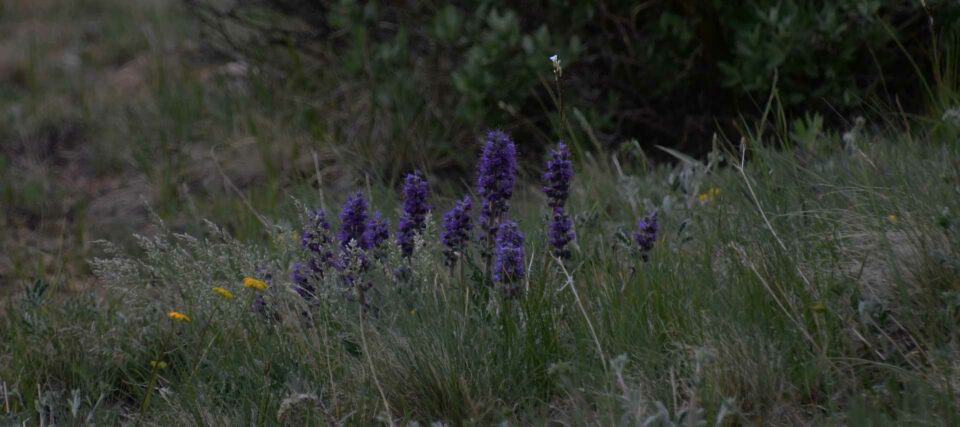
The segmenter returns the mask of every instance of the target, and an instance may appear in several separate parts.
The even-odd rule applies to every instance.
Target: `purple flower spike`
[[[486,235],[484,237],[488,242],[492,239],[503,216],[509,208],[509,200],[512,196],[517,170],[516,146],[507,134],[499,130],[494,130],[487,133],[478,169],[477,186],[477,192],[482,200],[480,219],[480,225]]]
[[[321,253],[325,246],[331,242],[330,233],[331,227],[326,218],[326,213],[323,209],[318,209],[310,212],[310,223],[305,226],[301,236],[301,246],[305,249],[318,254]]]
[[[515,222],[511,221],[504,221],[499,227],[497,232],[493,266],[493,276],[494,282],[500,285],[505,297],[510,298],[516,297],[521,289],[519,283],[524,277],[525,273],[524,250],[524,236]]]
[[[382,214],[378,210],[367,223],[366,229],[362,237],[362,248],[366,250],[376,249],[378,247],[389,238],[389,221],[382,218]]]
[[[333,251],[331,247],[333,244],[333,238],[330,225],[326,218],[326,212],[321,209],[317,209],[310,213],[310,222],[305,226],[301,236],[301,246],[311,253],[310,263],[309,264],[315,273],[322,275],[324,268],[330,265],[334,257]]]
[[[338,236],[341,246],[345,247],[348,246],[351,240],[355,240],[359,246],[363,241],[363,236],[366,229],[368,204],[362,193],[358,192],[349,198],[346,202],[340,215],[341,229]]]
[[[634,239],[638,245],[642,260],[646,262],[649,258],[649,253],[652,249],[657,239],[659,230],[658,219],[658,215],[656,211],[639,220],[637,226],[637,230],[633,235]]]
[[[398,226],[398,242],[405,256],[410,256],[413,252],[415,235],[422,233],[425,227],[425,219],[431,208],[426,202],[429,195],[429,187],[427,181],[417,173],[407,174],[402,190],[403,206],[402,214]]]
[[[548,232],[549,241],[554,250],[554,254],[561,259],[570,259],[571,253],[567,245],[576,238],[573,228],[573,222],[562,206],[554,209]]]
[[[548,199],[548,204],[552,209],[552,214],[548,229],[549,241],[554,250],[554,254],[561,259],[568,259],[571,255],[570,250],[566,247],[575,237],[572,220],[566,212],[564,206],[569,195],[570,186],[573,175],[573,168],[570,151],[564,143],[560,142],[555,150],[551,150],[543,178],[544,184],[543,189]]]
[[[445,246],[444,253],[449,264],[454,263],[459,254],[463,254],[469,241],[473,226],[470,215],[472,208],[472,200],[468,195],[456,203],[454,207],[443,216],[443,226],[444,230],[441,234],[441,242]]]
[[[552,208],[562,208],[564,205],[569,195],[570,183],[573,176],[573,165],[571,159],[571,154],[567,146],[561,141],[556,148],[549,153],[549,159],[546,165],[546,170],[543,176],[544,185],[543,190],[546,194],[549,200],[549,206]]]

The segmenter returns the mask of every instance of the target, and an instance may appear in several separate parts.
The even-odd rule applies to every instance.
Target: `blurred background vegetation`
[[[716,0],[469,2],[402,1],[386,2],[283,0],[8,0],[0,3],[0,280],[0,293],[38,278],[85,290],[90,244],[96,238],[121,239],[149,224],[147,204],[176,229],[186,230],[207,217],[245,239],[263,237],[257,215],[292,217],[291,197],[317,203],[320,189],[337,198],[338,190],[359,185],[396,187],[397,177],[416,168],[433,175],[440,191],[470,183],[479,132],[494,126],[513,133],[526,159],[539,159],[545,146],[562,138],[573,144],[579,156],[628,151],[623,158],[639,163],[661,159],[657,144],[699,156],[709,150],[715,134],[735,141],[774,105],[779,118],[799,140],[817,132],[855,128],[852,117],[865,116],[870,123],[911,121],[940,116],[956,104],[959,6],[955,1],[783,0],[736,2]],[[558,87],[548,57],[558,53],[565,71]],[[527,179],[536,179],[538,171],[526,170]],[[386,191],[373,197],[394,198]]]
[[[939,33],[958,24],[960,7],[949,1],[834,0],[816,1],[770,0],[735,2],[714,0],[626,1],[581,1],[551,0],[524,2],[489,0],[465,2],[384,2],[275,0],[231,3],[218,0],[187,0],[204,22],[204,40],[228,55],[256,64],[259,70],[286,78],[303,96],[357,109],[367,121],[336,121],[322,130],[353,138],[369,136],[394,159],[402,159],[398,167],[444,164],[471,141],[479,129],[489,126],[508,127],[529,145],[548,143],[558,137],[557,96],[546,58],[558,53],[566,69],[563,83],[566,106],[573,114],[572,129],[561,129],[569,138],[584,139],[591,133],[605,148],[636,138],[644,145],[663,144],[690,152],[704,152],[717,129],[734,132],[740,117],[757,117],[774,87],[787,111],[819,111],[834,124],[853,114],[862,114],[883,106],[899,106],[913,113],[925,107],[924,78],[929,79]]]

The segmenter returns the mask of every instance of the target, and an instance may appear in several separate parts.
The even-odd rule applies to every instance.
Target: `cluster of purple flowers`
[[[367,266],[367,254],[382,247],[390,238],[390,224],[380,212],[368,213],[370,206],[363,194],[358,192],[348,197],[339,216],[340,228],[335,238],[324,210],[313,211],[301,236],[301,245],[309,257],[294,264],[291,277],[299,294],[308,301],[314,298],[317,285],[331,269],[339,273],[343,283],[349,288],[356,288],[363,304],[363,291],[369,287],[360,276]],[[507,134],[497,129],[487,133],[477,171],[476,190],[480,200],[479,237],[492,281],[508,299],[519,295],[525,275],[524,235],[516,222],[508,219],[509,204],[516,183],[517,165],[516,146]],[[543,187],[551,212],[547,229],[547,236],[554,255],[562,259],[571,258],[569,246],[576,238],[572,218],[566,211],[573,175],[573,164],[569,148],[562,141],[549,153],[543,177]],[[406,175],[402,189],[402,207],[398,223],[396,243],[404,257],[409,257],[415,249],[415,238],[425,232],[427,215],[432,211],[428,201],[430,193],[428,181],[419,172]],[[440,238],[447,264],[452,266],[467,253],[474,229],[472,217],[473,201],[470,196],[465,196],[443,215]],[[657,213],[653,212],[639,221],[633,237],[645,262],[658,236]]]
[[[373,217],[368,220],[364,233],[363,233],[360,246],[366,250],[371,250],[380,247],[383,243],[389,239],[389,232],[390,222],[382,217],[382,213],[378,211],[373,214]]]
[[[571,181],[573,177],[573,166],[569,149],[565,143],[560,142],[555,149],[550,151],[545,173],[543,175],[544,186],[543,189],[548,198],[548,205],[552,208],[562,208],[569,196],[569,192]]]
[[[524,237],[516,222],[507,220],[500,224],[496,237],[493,266],[493,280],[499,286],[505,297],[513,298],[519,295],[521,288],[520,283],[525,276],[524,247]]]
[[[452,209],[443,215],[443,230],[441,234],[441,243],[445,246],[444,252],[448,265],[453,265],[457,258],[465,253],[466,248],[469,241],[473,226],[470,214],[472,209],[472,200],[469,196],[465,196],[462,200],[458,201]]]
[[[573,221],[565,210],[565,204],[569,194],[570,185],[573,175],[573,168],[570,151],[564,143],[560,142],[556,148],[550,152],[549,157],[543,177],[544,185],[543,190],[547,196],[549,205],[552,211],[548,228],[548,237],[555,256],[564,259],[570,258],[571,253],[567,245],[574,240],[576,236],[573,227]]]
[[[323,278],[324,273],[327,268],[333,266],[335,261],[334,254],[331,248],[333,240],[331,233],[331,227],[327,219],[326,212],[320,209],[310,212],[309,221],[301,235],[301,245],[310,255],[306,261],[297,262],[294,266],[291,278],[294,283],[294,290],[307,300],[312,299],[316,291],[314,284]]]
[[[572,255],[570,249],[566,246],[576,238],[573,228],[573,222],[570,216],[565,212],[563,208],[554,208],[548,229],[548,237],[550,245],[552,246],[554,255],[562,259],[569,259]]]
[[[303,231],[301,235],[301,244],[303,248],[311,252],[319,254],[327,250],[326,247],[329,246],[331,239],[330,233],[331,227],[326,218],[326,212],[321,209],[318,209],[311,212],[309,216],[309,224]]]
[[[649,258],[649,253],[652,249],[657,239],[659,230],[658,217],[658,213],[654,211],[638,221],[637,228],[633,235],[635,241],[639,249],[641,259],[646,262]]]
[[[307,300],[312,300],[316,292],[316,283],[323,279],[325,271],[332,269],[340,273],[343,282],[349,289],[355,286],[362,291],[367,286],[357,277],[356,265],[362,271],[366,269],[368,262],[367,253],[381,247],[390,237],[390,223],[379,211],[369,214],[369,203],[362,192],[357,192],[346,199],[339,217],[340,228],[335,241],[324,210],[316,210],[310,213],[309,220],[301,236],[301,245],[307,253],[307,259],[294,263],[291,274],[295,291]],[[398,244],[405,256],[409,256],[413,250],[414,236],[424,231],[426,216],[430,210],[427,200],[429,189],[427,181],[418,174],[409,174],[406,179],[403,189],[404,204],[398,229]]]
[[[427,181],[417,173],[407,174],[402,190],[403,208],[398,227],[398,242],[404,256],[409,256],[413,253],[415,236],[421,234],[424,230],[426,217],[431,209],[427,202],[429,187]]]
[[[362,244],[365,231],[368,219],[368,203],[362,193],[358,192],[348,198],[340,215],[341,227],[338,237],[341,247],[347,247],[353,240],[358,245]]]
[[[488,249],[492,246],[498,226],[509,209],[509,201],[512,196],[516,179],[517,161],[515,144],[507,134],[499,130],[494,130],[487,133],[478,168],[477,185],[477,192],[482,202],[479,222],[481,229],[481,238]]]

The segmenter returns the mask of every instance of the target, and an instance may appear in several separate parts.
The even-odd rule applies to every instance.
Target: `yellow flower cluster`
[[[164,369],[168,366],[166,362],[153,360],[154,361],[150,361],[150,366],[158,370]]]
[[[264,281],[249,277],[243,278],[243,285],[245,288],[254,289],[260,291],[266,290],[268,286]]]

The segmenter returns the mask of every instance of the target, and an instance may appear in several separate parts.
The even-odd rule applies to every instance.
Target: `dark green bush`
[[[567,138],[583,137],[588,122],[595,138],[605,144],[630,138],[696,151],[719,126],[729,129],[738,116],[758,114],[775,84],[779,101],[786,109],[847,113],[862,111],[866,102],[899,100],[908,109],[922,105],[920,87],[938,31],[958,23],[958,5],[945,0],[914,1],[910,0],[760,0],[737,2],[719,0],[629,1],[590,1],[548,0],[521,2],[494,0],[443,3],[273,0],[227,4],[217,0],[186,0],[209,25],[210,41],[234,54],[268,65],[321,98],[340,92],[343,100],[356,105],[373,139],[420,144],[423,158],[396,157],[413,162],[458,160],[458,146],[472,139],[477,127],[508,126],[524,140],[554,140],[561,134],[549,55],[559,53],[564,65],[563,99],[571,126],[561,133]],[[338,130],[355,135],[357,115],[349,117],[353,122]]]

